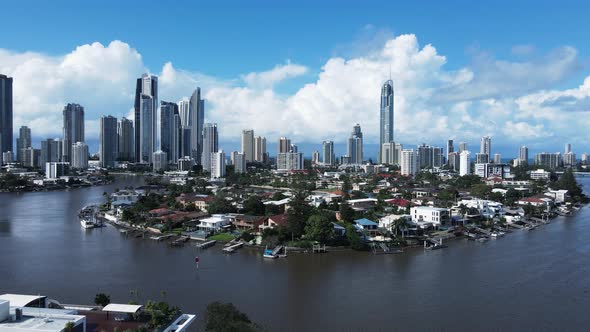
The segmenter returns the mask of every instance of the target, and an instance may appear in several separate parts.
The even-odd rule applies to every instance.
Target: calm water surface
[[[174,248],[148,240],[123,237],[113,226],[92,230],[82,230],[76,217],[78,210],[85,205],[103,201],[103,192],[141,183],[140,177],[123,177],[112,185],[66,191],[0,195],[0,293],[11,292],[48,295],[65,303],[91,303],[97,292],[107,292],[115,303],[131,300],[130,290],[139,290],[139,302],[161,298],[164,291],[168,301],[178,305],[186,312],[202,314],[208,302],[217,300],[233,302],[253,319],[273,331],[344,331],[445,330],[459,331],[490,330],[530,331],[549,330],[588,331],[590,327],[590,210],[587,206],[571,218],[560,218],[533,231],[516,231],[500,239],[479,244],[463,240],[449,241],[449,248],[431,252],[418,249],[401,254],[375,256],[365,253],[344,252],[319,255],[292,254],[287,258],[270,261],[263,259],[258,251],[242,250],[233,255],[223,255],[219,246],[199,253],[194,247]],[[196,255],[201,257],[200,270],[196,270],[193,261]],[[590,179],[579,179],[589,189]]]

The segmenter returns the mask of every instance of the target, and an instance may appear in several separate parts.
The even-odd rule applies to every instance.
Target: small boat
[[[96,227],[95,223],[90,219],[88,218],[81,218],[80,221],[81,226],[85,229],[90,229]]]
[[[273,254],[273,250],[271,249],[265,249],[263,253],[263,257],[266,258],[274,259],[278,257],[277,255]]]
[[[495,239],[499,236],[498,233],[494,232],[490,234],[491,238]]]

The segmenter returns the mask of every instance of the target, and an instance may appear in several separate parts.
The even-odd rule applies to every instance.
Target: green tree
[[[306,239],[317,241],[321,243],[325,243],[332,237],[333,231],[332,220],[325,214],[314,214],[308,218],[307,223],[305,227],[305,231]]]
[[[355,213],[354,208],[353,210],[347,202],[341,202],[340,205],[339,209],[340,215],[340,220],[341,220],[347,223],[352,223],[354,219]]]
[[[487,199],[491,193],[491,187],[482,183],[477,183],[472,186],[470,192],[472,196],[483,199]]]
[[[97,305],[104,307],[110,303],[110,296],[104,293],[99,293],[95,295],[94,303]]]
[[[358,233],[355,228],[352,224],[347,224],[346,227],[346,235],[347,239],[349,242],[352,249],[355,250],[363,251],[368,249],[368,247],[366,243],[361,237]]]
[[[259,216],[265,214],[265,206],[259,196],[251,196],[245,200],[244,203],[244,209],[246,214],[255,215]]]
[[[212,302],[207,306],[206,317],[206,331],[215,332],[243,332],[258,331],[259,329],[256,324],[252,322],[246,314],[240,311],[231,303]]]
[[[505,195],[504,201],[506,205],[511,206],[513,206],[517,200],[518,201],[521,197],[521,194],[516,190],[512,188],[511,188],[509,189],[508,189]]]
[[[235,209],[231,202],[226,199],[223,195],[216,195],[212,201],[209,204],[207,208],[207,212],[210,214],[220,214],[231,213],[235,212]]]
[[[289,208],[287,214],[287,222],[289,231],[291,232],[293,237],[300,238],[304,234],[304,230],[306,222],[313,212],[313,208],[306,202],[307,192],[305,191],[297,191],[294,195],[289,203]]]
[[[567,169],[564,173],[555,184],[553,187],[557,189],[568,190],[569,195],[573,200],[577,202],[581,201],[586,197],[583,193],[582,188],[579,186],[571,169]]]

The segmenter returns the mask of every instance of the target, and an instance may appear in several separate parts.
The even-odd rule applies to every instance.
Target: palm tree
[[[468,211],[468,209],[466,205],[464,204],[460,204],[459,209],[462,216],[462,223],[463,227],[465,223],[465,216]]]
[[[400,230],[402,234],[402,237],[404,237],[404,232],[406,228],[406,222],[405,218],[401,217],[403,218],[399,218],[394,221],[394,227],[396,235],[397,235]]]

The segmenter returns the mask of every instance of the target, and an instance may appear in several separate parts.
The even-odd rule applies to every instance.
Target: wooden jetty
[[[212,240],[208,241],[196,244],[196,247],[199,249],[205,249],[211,247],[215,245],[217,241],[215,240]]]
[[[239,242],[230,245],[223,248],[223,252],[228,253],[232,253],[236,251],[242,247],[243,247],[244,243],[243,242]]]

